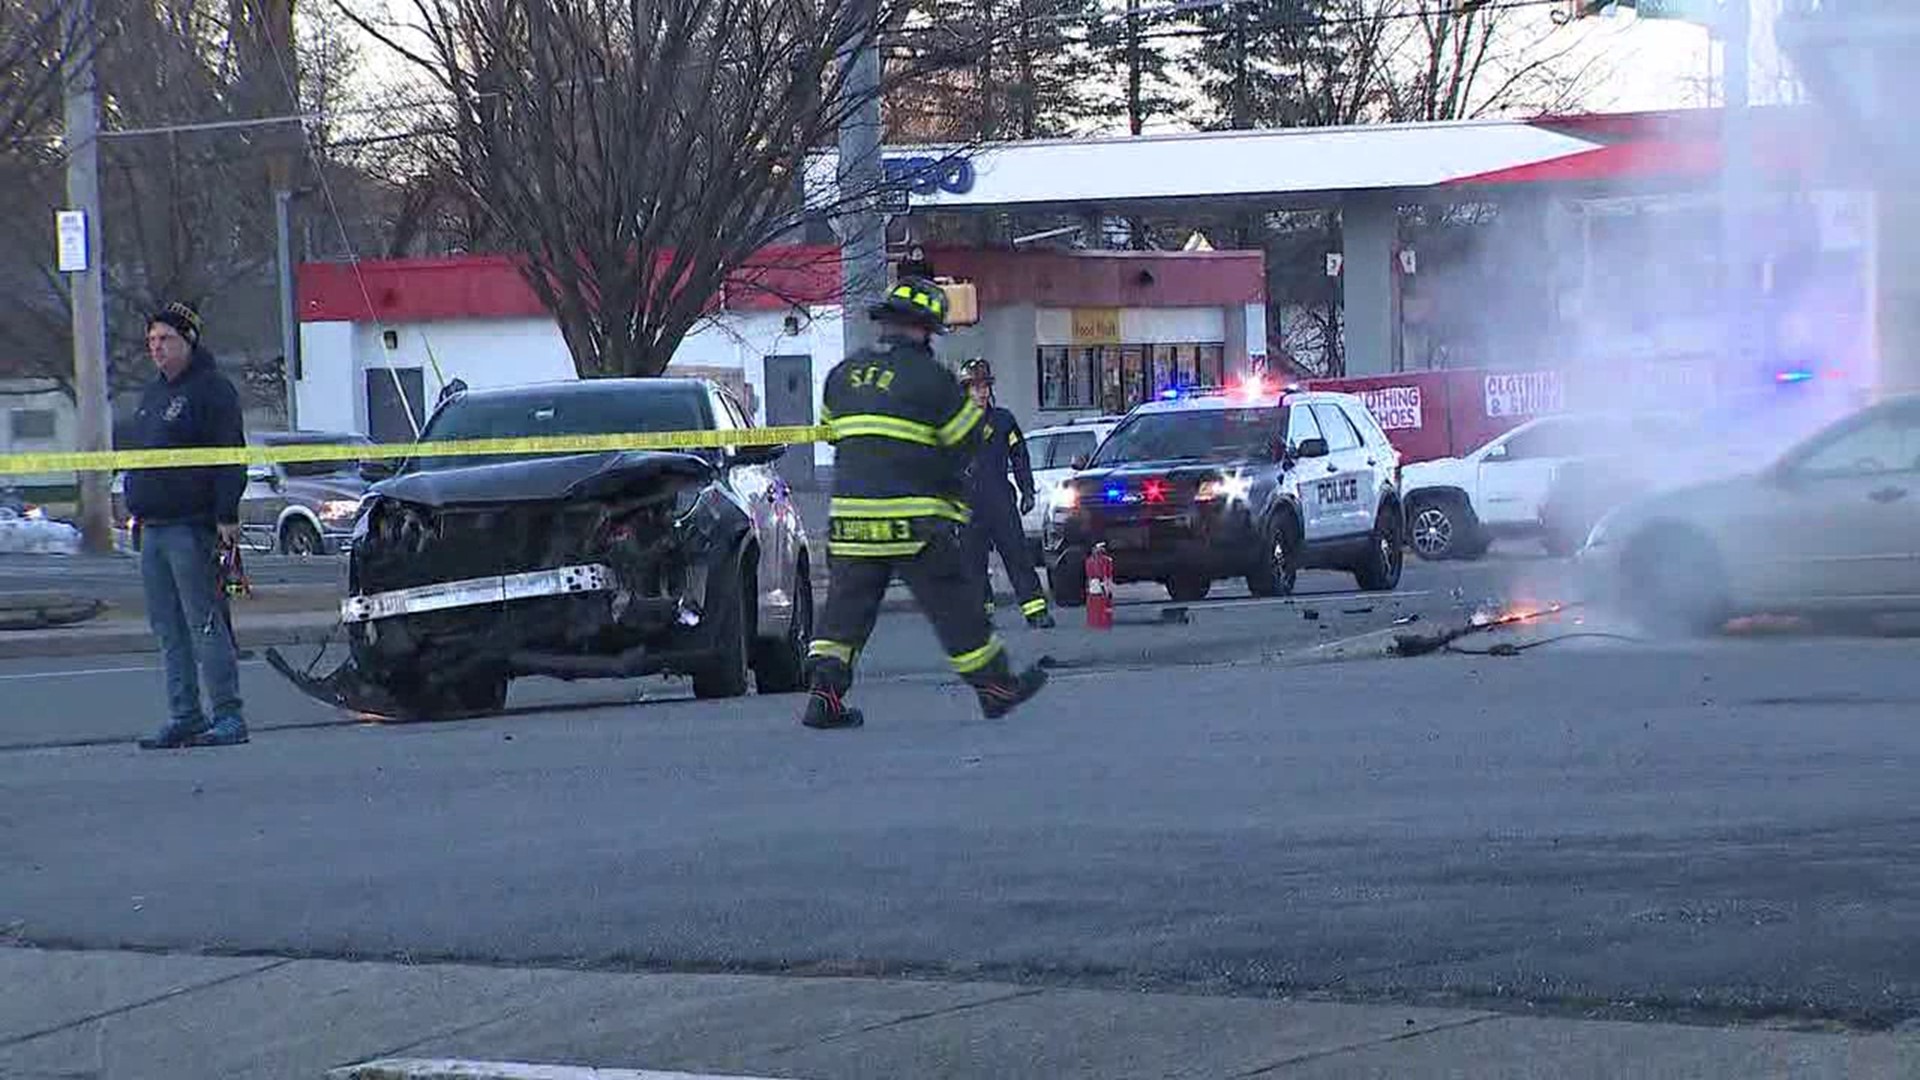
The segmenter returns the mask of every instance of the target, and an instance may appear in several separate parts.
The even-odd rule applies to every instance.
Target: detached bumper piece
[[[614,590],[615,575],[609,566],[595,563],[568,566],[517,574],[469,579],[350,597],[342,602],[341,619],[348,624],[364,623],[393,617],[534,598]]]

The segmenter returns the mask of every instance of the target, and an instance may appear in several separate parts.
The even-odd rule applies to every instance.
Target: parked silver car
[[[1651,628],[1706,633],[1743,614],[1879,613],[1920,610],[1920,396],[1902,396],[1861,409],[1817,430],[1756,470],[1650,494],[1611,511],[1592,528],[1578,560],[1597,595],[1617,600]]]

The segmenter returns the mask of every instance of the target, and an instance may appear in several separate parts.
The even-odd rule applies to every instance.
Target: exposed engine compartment
[[[407,605],[408,595],[465,589],[488,599],[433,597],[438,610],[411,610],[347,621],[348,660],[323,679],[299,675],[275,655],[268,658],[307,693],[340,707],[387,716],[445,716],[500,709],[509,679],[533,674],[563,678],[630,677],[666,672],[694,674],[714,651],[706,614],[716,603],[738,605],[737,540],[750,524],[740,508],[711,483],[712,467],[691,454],[602,454],[596,467],[583,469],[580,456],[536,463],[542,476],[522,465],[508,474],[493,465],[404,478],[375,488],[361,514],[349,558],[349,591],[355,599]],[[582,566],[605,567],[611,574],[573,575],[574,590],[514,595],[513,574]]]

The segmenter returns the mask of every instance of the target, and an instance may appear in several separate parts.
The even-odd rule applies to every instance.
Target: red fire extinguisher
[[[1104,543],[1098,543],[1086,558],[1085,563],[1087,626],[1093,629],[1111,629],[1113,625],[1113,563]]]

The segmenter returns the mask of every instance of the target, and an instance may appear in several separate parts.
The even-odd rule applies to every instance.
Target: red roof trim
[[[1025,303],[1055,307],[1212,307],[1265,302],[1264,259],[1262,252],[1013,252],[932,249],[928,256],[938,273],[976,282],[983,308]],[[306,264],[297,269],[300,320],[304,322],[414,322],[545,317],[546,312],[510,255],[476,255],[441,258]],[[830,247],[789,246],[768,249],[732,277],[714,307],[732,311],[782,311],[794,305],[823,306],[836,303],[841,293],[838,250]]]

